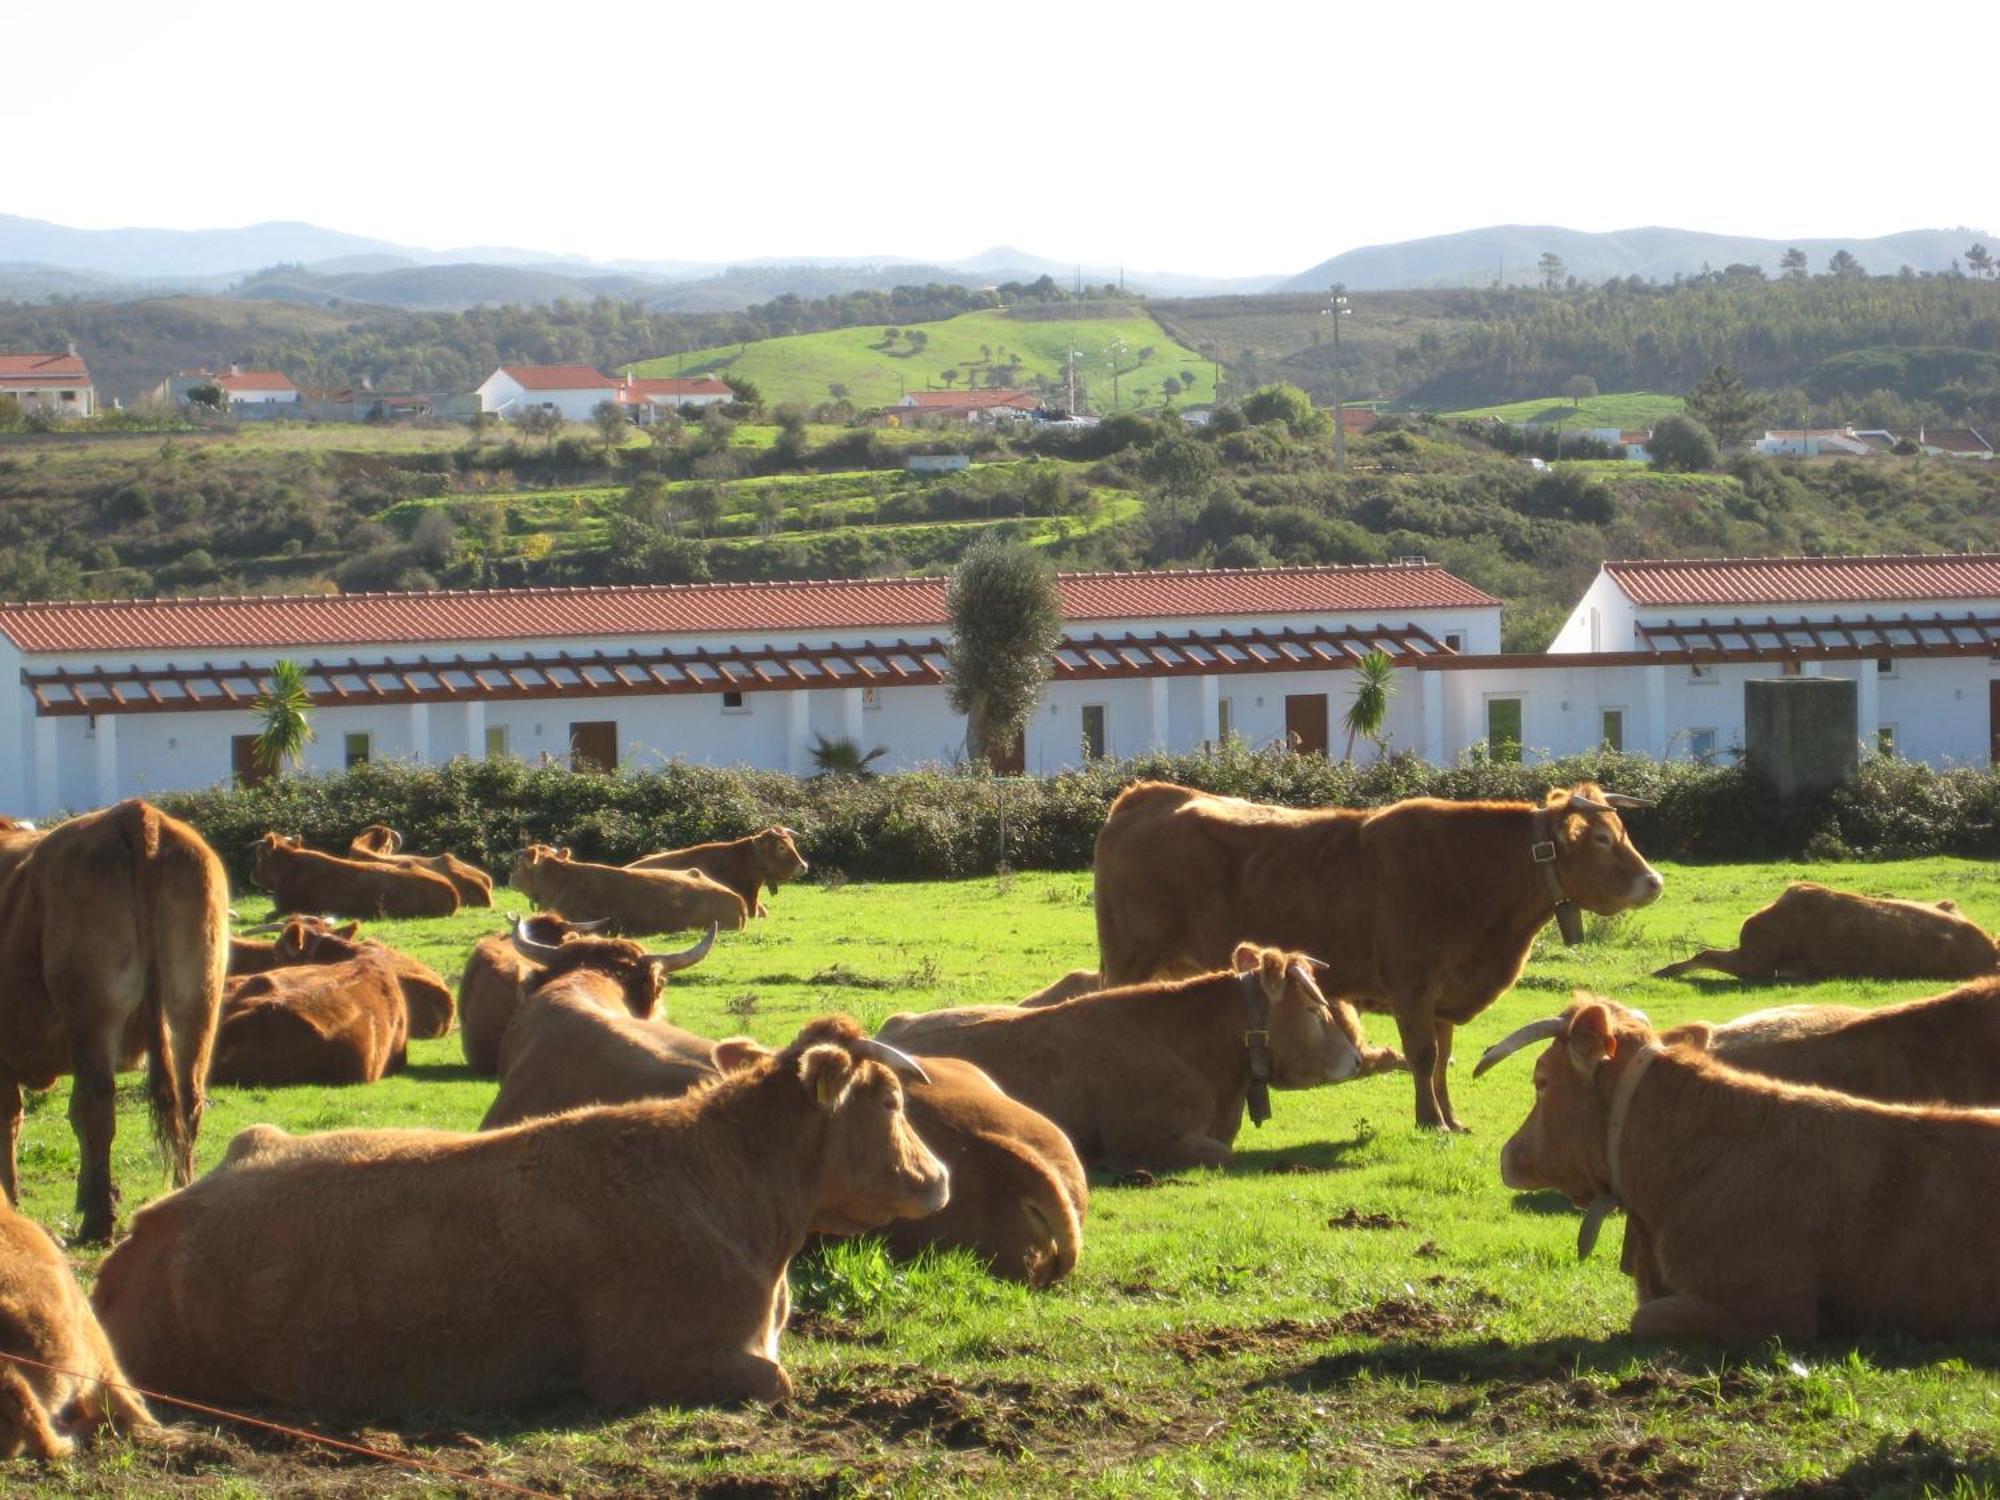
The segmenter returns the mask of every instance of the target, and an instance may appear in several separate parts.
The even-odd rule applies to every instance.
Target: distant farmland
[[[1453,419],[1492,418],[1509,422],[1598,428],[1647,429],[1665,416],[1681,413],[1685,402],[1679,396],[1650,392],[1627,392],[1598,395],[1573,404],[1568,397],[1552,396],[1447,413]]]

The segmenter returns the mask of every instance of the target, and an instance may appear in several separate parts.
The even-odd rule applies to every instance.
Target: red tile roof
[[[1755,605],[1888,602],[1972,598],[2000,598],[2000,554],[1943,554],[1848,557],[1710,559],[1606,562],[1603,569],[1635,603],[1642,606]]]
[[[625,383],[625,389],[639,396],[706,395],[733,395],[731,388],[719,377],[704,375],[695,377],[629,378]]]
[[[1039,405],[1038,399],[1028,392],[1011,389],[909,392],[901,399],[900,406],[937,410],[977,410],[1003,408],[1032,410]]]
[[[21,650],[40,652],[329,647],[380,644],[934,627],[947,624],[943,578],[917,578],[313,596],[267,596],[0,605],[0,631]],[[1065,616],[1070,621],[1343,613],[1397,614],[1416,609],[1496,606],[1500,602],[1433,564],[1058,574]]]
[[[69,353],[29,353],[25,354],[0,354],[0,386],[36,386],[51,383],[89,383],[90,378],[82,357]]]
[[[244,391],[292,391],[296,389],[286,376],[276,371],[241,371],[217,375],[212,378],[212,383],[226,393]]]
[[[531,365],[507,364],[499,368],[526,390],[562,390],[616,388],[621,381],[586,365]]]

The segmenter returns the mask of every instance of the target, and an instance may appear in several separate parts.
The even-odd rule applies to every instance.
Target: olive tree
[[[1060,599],[1051,567],[1028,547],[987,534],[974,544],[951,574],[945,595],[953,636],[948,652],[948,687],[952,708],[966,716],[968,756],[990,763],[1022,734],[1035,709],[1063,628]]]

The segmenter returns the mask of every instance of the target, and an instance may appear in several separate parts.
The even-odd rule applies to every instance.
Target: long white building
[[[204,787],[247,773],[253,698],[274,661],[303,665],[318,708],[307,768],[331,771],[364,759],[508,755],[638,769],[674,758],[808,773],[818,739],[886,747],[885,770],[960,756],[965,725],[946,698],[944,579],[889,579],[784,583],[0,605],[0,809],[39,816],[134,795]],[[1066,630],[1044,699],[1016,757],[1021,769],[1048,773],[1095,756],[1196,748],[1225,736],[1339,753],[1353,661],[1379,647],[1399,666],[1388,743],[1445,763],[1479,750],[1539,757],[1611,746],[1663,756],[1723,756],[1742,739],[1744,680],[1797,673],[1856,677],[1864,742],[1930,761],[1986,764],[2000,747],[2000,556],[1608,563],[1546,654],[1501,654],[1500,602],[1432,564],[1061,575]]]

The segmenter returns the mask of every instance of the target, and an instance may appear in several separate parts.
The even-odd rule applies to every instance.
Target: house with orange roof
[[[281,372],[269,370],[247,370],[233,363],[221,372],[200,367],[180,370],[168,376],[149,392],[149,399],[186,405],[192,391],[211,385],[222,393],[224,409],[234,416],[296,416],[302,400],[301,391]]]
[[[962,421],[980,424],[1028,419],[1040,408],[1040,398],[1025,390],[995,388],[908,392],[887,411],[905,425],[915,421]]]
[[[73,344],[62,353],[0,353],[0,397],[11,398],[23,412],[41,412],[61,418],[86,418],[95,413],[95,389],[86,365]]]
[[[695,410],[726,403],[735,399],[735,392],[721,379],[711,374],[689,377],[627,377],[621,387],[618,399],[632,410],[633,419],[642,425],[649,425],[661,412]]]
[[[567,421],[590,421],[597,406],[607,401],[620,404],[624,382],[584,364],[503,364],[476,387],[481,412],[514,421],[533,407],[553,411]]]

